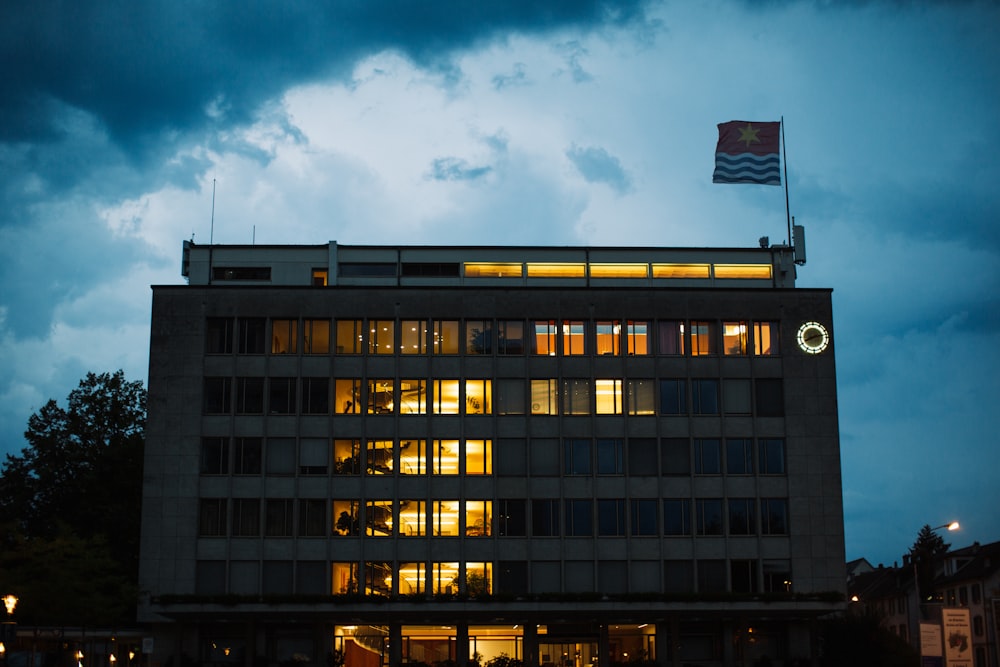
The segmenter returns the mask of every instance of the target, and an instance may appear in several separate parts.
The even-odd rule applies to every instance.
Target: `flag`
[[[780,122],[763,122],[731,121],[718,124],[719,138],[715,155],[716,159],[713,183],[750,183],[781,186],[779,153],[780,147]]]

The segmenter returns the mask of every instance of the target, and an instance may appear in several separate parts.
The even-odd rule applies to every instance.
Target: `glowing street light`
[[[12,594],[8,594],[2,598],[5,607],[8,615],[12,615],[14,611],[18,602],[18,597]]]

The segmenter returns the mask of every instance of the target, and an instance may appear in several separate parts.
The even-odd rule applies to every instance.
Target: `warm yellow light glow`
[[[464,265],[466,277],[489,277],[518,278],[522,277],[523,268],[521,263],[507,262],[466,262]]]
[[[0,642],[0,657],[4,656],[6,651],[6,648],[3,642]]]
[[[949,531],[954,531],[960,529],[960,525],[958,521],[953,521],[952,523],[948,524],[947,529]]]
[[[529,263],[527,266],[527,274],[529,278],[584,278],[586,274],[586,264],[582,263]]]
[[[768,264],[714,264],[714,274],[716,278],[735,279],[770,279],[772,276],[772,266]]]
[[[590,276],[593,278],[646,278],[648,275],[648,265],[644,264],[626,263],[592,263],[590,266]]]
[[[9,594],[3,597],[3,602],[5,607],[8,614],[13,614],[13,613],[18,602],[18,597],[12,594]]]
[[[109,654],[109,661],[113,666],[117,661],[117,659],[114,653]]]
[[[675,263],[652,264],[653,278],[710,278],[710,264]]]

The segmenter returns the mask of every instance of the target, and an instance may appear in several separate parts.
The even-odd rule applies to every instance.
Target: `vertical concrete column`
[[[255,629],[255,623],[252,619],[244,623],[244,640],[245,644],[244,667],[253,667],[257,655],[264,655],[257,645]]]
[[[679,618],[677,614],[670,616],[670,636],[672,660],[672,667],[680,667],[680,661],[681,639]]]
[[[668,623],[658,621],[655,625],[655,641],[654,646],[656,658],[655,662],[658,667],[667,667],[674,662],[669,656],[674,656],[676,652],[674,649],[674,639]]]
[[[459,622],[456,626],[456,660],[458,667],[467,667],[470,661],[470,656],[469,629],[468,623],[464,622]]]
[[[601,624],[599,627],[598,648],[599,662],[599,666],[608,666],[612,664],[612,661],[610,652],[609,629],[608,624]]]
[[[523,653],[523,662],[526,667],[538,667],[539,663],[539,658],[538,653],[539,649],[537,627],[535,621],[529,621],[523,627],[522,647]]]
[[[399,667],[402,663],[402,649],[403,645],[402,634],[402,625],[398,622],[393,622],[389,624],[389,663],[390,667]]]
[[[731,621],[724,621],[721,625],[721,634],[723,665],[737,665],[736,661],[734,648],[735,628]]]

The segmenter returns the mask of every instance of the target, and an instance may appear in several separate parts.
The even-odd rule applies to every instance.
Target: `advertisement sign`
[[[973,652],[970,614],[968,608],[943,608],[942,615],[944,650],[947,667],[973,667]]]
[[[936,623],[928,623],[920,622],[920,645],[921,667],[943,667],[943,651],[941,626]]]

